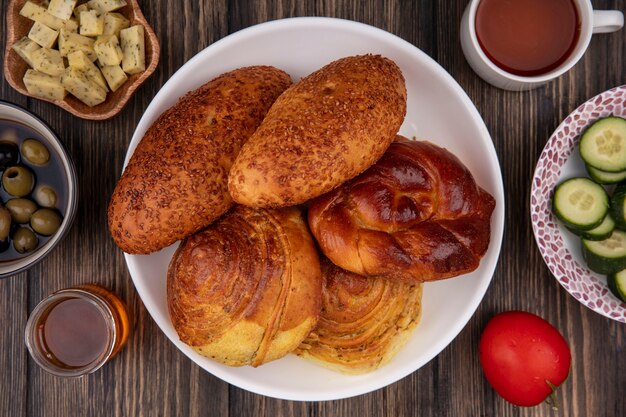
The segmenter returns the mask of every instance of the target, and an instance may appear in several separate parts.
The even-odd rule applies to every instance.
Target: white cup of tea
[[[494,86],[508,90],[520,91],[535,88],[562,75],[578,62],[588,47],[593,34],[613,32],[623,28],[624,18],[622,11],[593,10],[590,0],[472,0],[466,8],[461,21],[460,34],[462,48],[465,56],[472,69],[483,79]]]

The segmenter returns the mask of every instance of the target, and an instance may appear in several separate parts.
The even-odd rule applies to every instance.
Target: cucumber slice
[[[596,121],[583,132],[579,145],[580,154],[585,163],[593,167],[606,172],[617,172],[626,170],[626,119],[614,116],[610,116]]]
[[[593,241],[582,238],[582,250],[583,256],[586,261],[589,268],[593,271],[602,274],[612,274],[620,271],[626,268],[626,232],[618,230],[614,230],[611,236],[607,239],[600,241]]]
[[[568,229],[573,233],[579,236],[588,240],[597,241],[604,240],[610,237],[612,233],[615,228],[615,223],[611,216],[607,215],[601,224],[597,227],[593,229],[587,231],[583,231],[575,229]]]
[[[622,301],[626,303],[626,269],[610,275],[607,278],[608,287],[613,294]]]
[[[586,167],[588,173],[592,179],[596,182],[600,184],[615,184],[620,182],[626,180],[626,171],[614,172],[608,172],[600,170],[591,166],[587,164]]]
[[[590,230],[600,225],[604,219],[607,213],[609,200],[606,192],[602,186],[587,178],[573,178],[567,180],[556,187],[553,199],[553,210],[558,218],[568,227],[580,230]]]
[[[615,190],[611,198],[610,210],[610,214],[615,221],[617,227],[621,229],[626,229],[626,204],[625,206],[626,198],[626,185],[619,185]]]

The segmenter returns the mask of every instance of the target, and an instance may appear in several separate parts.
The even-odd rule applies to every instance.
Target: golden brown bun
[[[321,274],[319,260],[314,244],[299,210],[292,208],[281,210],[257,210],[238,206],[203,231],[183,241],[170,262],[167,281],[167,300],[172,323],[182,340],[202,355],[231,366],[251,365],[256,366],[282,357],[296,348],[316,325],[320,313],[321,293]]]
[[[385,154],[374,166],[352,181],[312,202],[308,214],[310,228],[325,255],[340,267],[362,275],[387,277],[413,282],[420,282],[452,277],[469,272],[477,268],[488,247],[490,236],[490,218],[495,206],[493,197],[477,186],[471,174],[459,159],[446,150],[428,142],[406,141],[393,143]]]
[[[205,227],[228,210],[233,204],[227,189],[227,176],[233,161],[243,144],[257,128],[273,102],[291,83],[290,77],[284,72],[272,67],[257,66],[239,69],[226,73],[188,93],[156,120],[140,142],[113,193],[108,210],[109,229],[116,244],[125,252],[146,254],[159,250]]]
[[[339,372],[356,374],[372,371],[388,362],[404,345],[420,319],[421,313],[422,284],[412,284],[379,278],[367,278],[341,269],[325,259],[322,263],[323,284],[322,295],[322,312],[318,325],[296,351],[298,355]]]
[[[235,202],[253,207],[281,207],[299,204],[333,189],[366,169],[380,158],[394,138],[403,121],[406,111],[406,87],[401,71],[393,61],[376,55],[366,55],[344,58],[333,62],[304,78],[281,95],[270,110],[260,127],[243,147],[235,162],[229,175],[229,190]]]

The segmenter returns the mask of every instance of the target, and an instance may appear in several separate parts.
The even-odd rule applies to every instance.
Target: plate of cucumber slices
[[[609,318],[626,323],[626,84],[604,92],[582,104],[563,121],[549,139],[538,161],[532,182],[530,208],[533,230],[537,244],[545,262],[559,283],[576,299],[591,309]]]

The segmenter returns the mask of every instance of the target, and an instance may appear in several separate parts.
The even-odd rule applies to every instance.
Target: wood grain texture
[[[625,326],[588,310],[562,289],[544,264],[533,240],[528,208],[530,181],[537,159],[550,135],[564,117],[586,99],[609,88],[626,83],[626,32],[595,36],[586,55],[570,72],[544,87],[525,93],[506,92],[489,86],[474,74],[463,57],[458,39],[458,25],[467,0],[319,0],[271,0],[265,1],[223,0],[139,1],[161,44],[161,61],[155,73],[145,82],[117,117],[100,123],[81,120],[51,104],[19,95],[4,79],[0,84],[0,98],[26,107],[47,121],[63,140],[76,164],[79,177],[80,202],[74,226],[64,242],[43,262],[28,272],[0,281],[0,416],[256,416],[301,417],[346,416],[370,417],[389,416],[506,416],[626,416],[626,343]],[[423,50],[442,65],[457,80],[477,106],[493,138],[503,172],[507,207],[504,245],[494,278],[480,307],[458,337],[437,358],[404,379],[378,391],[347,400],[312,403],[282,401],[255,395],[227,384],[198,368],[167,340],[149,316],[134,290],[121,253],[106,234],[106,206],[122,167],[125,151],[138,120],[158,90],[181,65],[209,44],[235,31],[267,20],[307,15],[339,17],[359,21],[393,32]],[[96,281],[116,291],[126,302],[134,322],[128,344],[111,363],[96,373],[82,379],[62,380],[42,373],[27,354],[22,335],[28,314],[43,297],[60,288]],[[481,331],[493,313],[520,308],[541,315],[560,329],[569,342],[573,356],[572,375],[560,390],[561,409],[555,413],[547,406],[516,408],[502,401],[483,378],[476,354]],[[624,0],[594,0],[596,9],[625,9]],[[0,32],[0,46],[6,47],[5,23]],[[9,0],[0,0],[0,10],[6,11]]]

